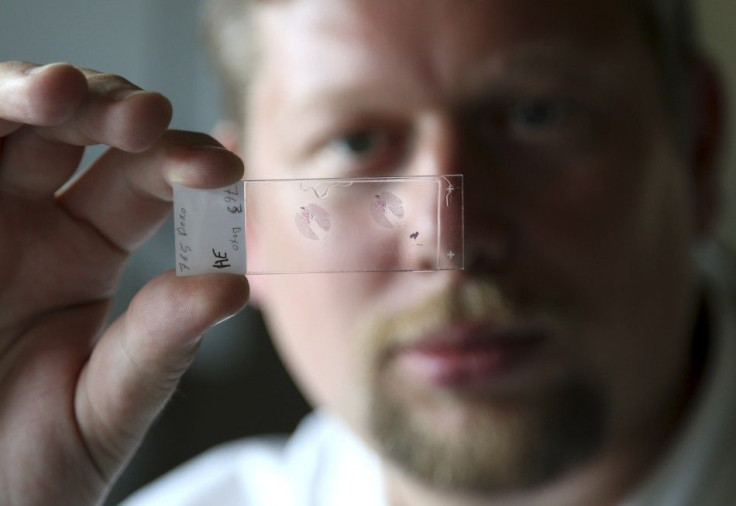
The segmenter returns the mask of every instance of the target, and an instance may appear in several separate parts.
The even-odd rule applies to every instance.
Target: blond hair
[[[674,121],[675,132],[681,145],[691,138],[693,120],[693,55],[695,51],[694,23],[690,0],[621,0],[633,9],[641,21],[645,38],[649,43],[661,68],[666,88],[666,102]],[[257,47],[258,39],[255,33],[253,9],[269,0],[207,0],[204,19],[204,32],[208,47],[224,88],[227,112],[230,118],[238,122],[242,121],[245,111],[245,97],[258,64],[259,51]]]

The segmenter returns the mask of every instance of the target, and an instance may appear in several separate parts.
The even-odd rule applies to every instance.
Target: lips
[[[476,325],[457,325],[423,336],[418,342],[395,349],[392,357],[399,368],[413,380],[425,384],[456,389],[482,387],[503,379],[513,374],[527,364],[549,338],[541,328],[495,328],[490,325]]]

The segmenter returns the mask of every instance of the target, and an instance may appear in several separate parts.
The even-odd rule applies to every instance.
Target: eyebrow
[[[517,80],[527,80],[553,77],[557,80],[575,84],[603,84],[612,76],[619,73],[621,65],[614,60],[602,58],[603,54],[588,50],[584,51],[566,44],[557,44],[543,45],[535,44],[531,47],[522,48],[510,54],[495,55],[477,66],[469,77],[468,87],[485,86],[490,82],[513,82]]]
[[[620,64],[592,51],[584,51],[565,45],[554,44],[544,45],[534,44],[533,47],[521,48],[511,53],[495,54],[473,66],[471,71],[462,77],[458,87],[459,95],[455,97],[456,101],[472,101],[487,96],[492,89],[501,92],[512,90],[521,83],[535,82],[548,84],[552,82],[582,88],[596,89],[610,85],[611,80],[620,79]],[[325,85],[313,93],[307,93],[297,106],[298,113],[315,114],[325,112],[325,108],[347,106],[355,112],[366,111],[396,110],[397,105],[405,105],[406,96],[416,96],[417,87],[408,87],[405,93],[401,93],[402,78],[397,77],[389,90],[382,87],[383,80],[376,77],[375,72],[366,72],[370,77],[366,79],[350,74],[344,79],[334,80],[334,75],[322,81]],[[409,73],[403,82],[410,83],[418,78]]]

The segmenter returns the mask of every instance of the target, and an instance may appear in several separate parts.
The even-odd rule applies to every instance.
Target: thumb
[[[75,409],[81,434],[86,442],[91,457],[103,479],[110,480],[139,444],[145,432],[175,388],[180,378],[193,360],[202,334],[207,328],[242,309],[249,297],[249,285],[244,276],[214,275],[187,277],[176,277],[170,272],[151,281],[133,299],[126,313],[116,320],[100,339],[80,377],[75,398]]]

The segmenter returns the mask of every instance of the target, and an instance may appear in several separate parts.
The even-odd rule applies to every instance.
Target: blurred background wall
[[[87,0],[0,0],[0,60],[14,59],[38,62],[69,61],[82,66],[120,74],[142,87],[161,91],[171,99],[175,111],[172,127],[182,129],[210,131],[217,120],[220,103],[219,90],[202,49],[198,21],[202,0],[127,0],[123,2],[91,2]],[[194,365],[182,381],[182,385],[109,498],[107,504],[115,504],[136,488],[182,461],[220,442],[259,433],[290,431],[308,408],[283,370],[265,333],[259,315],[250,309],[211,330]],[[732,0],[695,0],[705,46],[722,66],[728,89],[734,97],[729,101],[730,117],[736,116],[736,2]],[[173,247],[171,225],[167,224],[130,262],[114,307],[114,315],[123,310],[133,293],[146,279],[173,266]],[[728,130],[723,160],[725,217],[719,229],[719,236],[736,251],[736,127]],[[89,160],[102,151],[93,147],[85,160]]]

